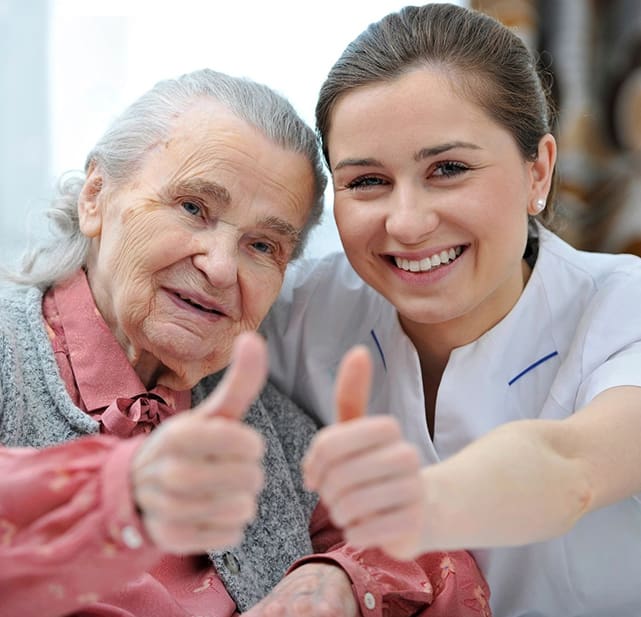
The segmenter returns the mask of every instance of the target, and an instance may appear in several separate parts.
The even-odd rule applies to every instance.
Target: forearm
[[[103,593],[110,593],[141,574],[159,558],[159,552],[146,542],[129,496],[128,461],[136,443],[100,438],[87,438],[44,450],[11,449],[0,451],[0,473],[5,480],[0,489],[0,595],[3,609],[10,615],[36,610],[40,616],[67,614],[90,602],[98,601]]]
[[[423,537],[423,550],[488,547],[524,544],[543,540],[565,533],[592,506],[593,494],[584,460],[576,457],[567,439],[558,437],[566,431],[561,421],[526,420],[503,425],[465,448],[448,460],[423,470],[425,523]]]
[[[470,548],[526,544],[558,536],[569,530],[580,517],[590,511],[641,493],[641,450],[638,446],[638,437],[641,432],[641,387],[627,386],[607,389],[594,398],[589,404],[561,421],[529,420],[506,424],[492,431],[444,462],[423,470],[424,496],[424,546],[426,550],[462,547]]]

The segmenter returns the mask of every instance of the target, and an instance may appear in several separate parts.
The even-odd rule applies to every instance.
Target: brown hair
[[[550,101],[549,88],[544,86],[533,56],[519,37],[492,17],[477,11],[450,4],[434,4],[408,6],[372,24],[349,44],[331,70],[321,88],[316,108],[316,123],[325,158],[329,165],[328,140],[332,112],[339,98],[354,89],[379,82],[391,81],[412,70],[422,67],[439,68],[464,95],[475,100],[488,115],[512,134],[525,160],[537,160],[539,140],[551,130],[554,116]],[[547,207],[540,216],[546,224],[551,221],[556,179],[555,169]]]

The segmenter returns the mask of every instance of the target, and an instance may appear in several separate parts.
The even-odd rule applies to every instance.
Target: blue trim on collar
[[[514,377],[508,382],[508,386],[513,385],[516,381],[535,368],[546,361],[558,355],[558,351],[554,351],[538,360],[526,368]]]
[[[370,332],[378,350],[381,357],[385,372],[387,372],[387,367],[385,357],[383,352],[382,347],[373,329]]]

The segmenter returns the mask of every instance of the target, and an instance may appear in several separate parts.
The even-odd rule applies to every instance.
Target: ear
[[[557,154],[557,146],[554,137],[548,133],[542,137],[539,143],[537,159],[531,165],[531,193],[528,205],[528,214],[533,215],[539,214],[542,208],[536,202],[544,204],[550,191]]]
[[[93,159],[88,166],[86,179],[79,195],[77,204],[80,230],[86,237],[91,238],[99,236],[102,228],[102,212],[99,199],[103,190],[104,182],[103,174],[97,162]]]

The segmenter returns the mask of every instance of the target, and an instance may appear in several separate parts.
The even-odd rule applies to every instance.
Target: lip
[[[222,318],[231,316],[231,312],[228,308],[221,304],[196,292],[164,287],[163,290],[169,297],[175,305],[196,315],[207,318],[211,320],[217,320]]]
[[[426,258],[439,254],[443,251],[448,251],[453,248],[455,249],[461,246],[462,250],[462,254],[468,248],[469,244],[449,244],[445,245],[432,247],[418,251],[407,252],[401,251],[396,251],[383,254],[387,258],[397,258],[406,259],[412,261],[420,261]]]

